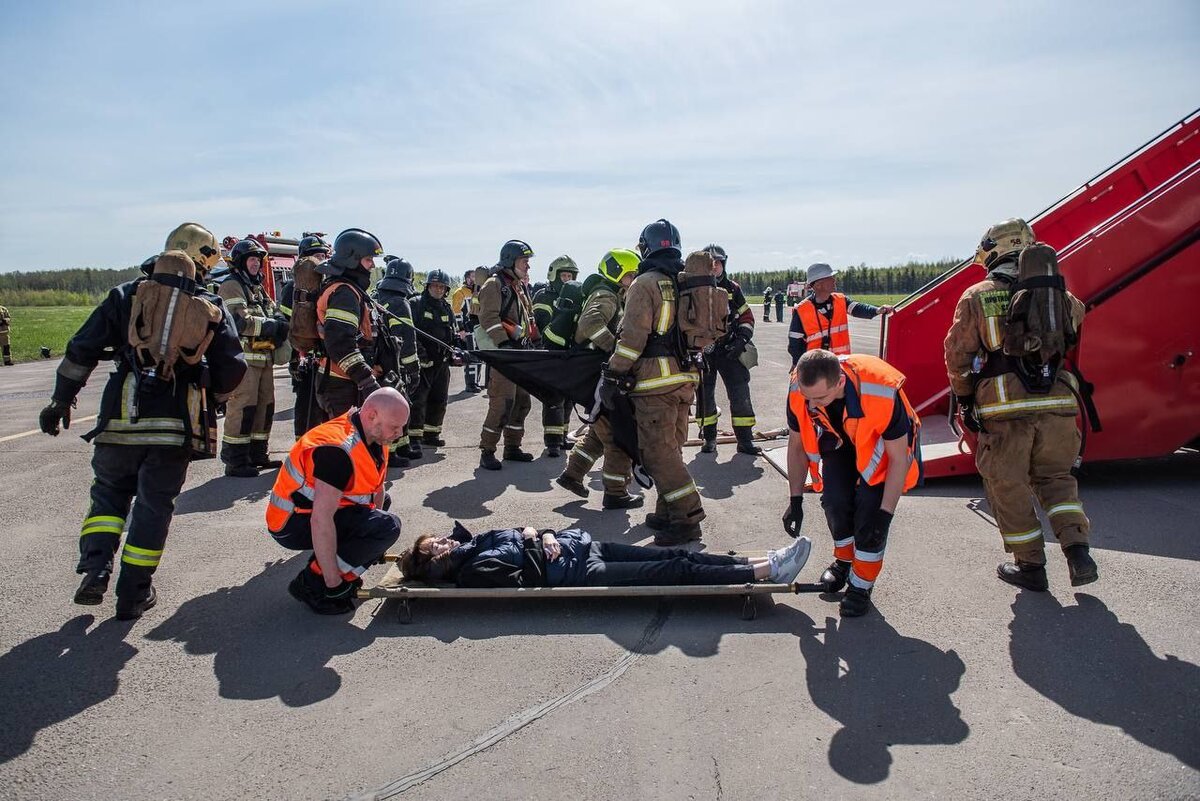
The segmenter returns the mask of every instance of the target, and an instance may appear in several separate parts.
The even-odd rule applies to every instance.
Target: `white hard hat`
[[[807,272],[806,281],[809,285],[818,280],[835,276],[840,272],[833,269],[829,264],[823,263],[816,263],[808,267]]]

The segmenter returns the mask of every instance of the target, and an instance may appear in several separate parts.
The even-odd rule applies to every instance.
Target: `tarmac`
[[[1005,558],[977,478],[934,481],[902,499],[869,616],[840,621],[834,596],[764,596],[755,620],[741,619],[741,598],[588,599],[537,601],[421,601],[410,625],[398,623],[396,602],[366,601],[352,617],[318,618],[284,589],[306,557],[277,547],[264,530],[264,506],[273,478],[225,479],[216,460],[193,463],[156,581],[160,603],[137,623],[116,622],[111,597],[99,608],[73,605],[79,524],[86,512],[92,447],[82,441],[108,372],[102,365],[80,397],[74,426],[55,439],[33,431],[52,387],[56,360],[0,369],[0,496],[8,561],[0,609],[0,795],[8,799],[698,799],[1180,799],[1200,797],[1200,525],[1200,458],[1193,452],[1145,462],[1089,466],[1081,485],[1101,580],[1072,589],[1058,548],[1049,549],[1050,593],[1024,593],[995,579],[995,565]],[[476,468],[484,397],[463,393],[462,372],[455,369],[443,448],[392,476],[390,491],[405,527],[398,548],[425,531],[444,532],[455,518],[474,530],[514,525],[581,526],[600,539],[646,544],[645,510],[601,511],[598,472],[586,502],[551,483],[565,462],[545,456],[492,473]],[[705,499],[704,548],[717,552],[783,547],[787,483],[769,463],[722,445],[717,455],[684,454]],[[787,379],[786,324],[760,322],[753,394],[761,430],[783,427]],[[815,551],[799,580],[815,581],[833,548],[817,500],[809,496],[803,528]],[[290,381],[280,368],[272,452],[282,454],[292,444]],[[876,350],[877,325],[853,321],[856,350]],[[540,404],[528,420],[527,449],[541,455]]]

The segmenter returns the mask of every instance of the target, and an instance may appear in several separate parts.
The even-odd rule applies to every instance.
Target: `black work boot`
[[[117,599],[115,616],[117,620],[124,621],[136,620],[142,617],[143,613],[156,605],[157,597],[154,587],[152,585],[147,588],[146,593],[138,600],[129,600],[120,596]]]
[[[534,460],[534,456],[527,452],[522,451],[519,445],[514,446],[505,446],[503,452],[503,459],[507,461],[530,462]]]
[[[427,433],[423,434],[421,442],[423,446],[436,447],[440,447],[445,446],[446,442],[440,437],[438,433],[434,432],[435,433]]]
[[[582,498],[587,498],[589,495],[589,490],[582,482],[571,478],[564,474],[559,476],[555,479],[555,483]]]
[[[411,441],[399,447],[395,451],[396,454],[408,460],[416,460],[421,458],[423,454],[419,447],[414,448]]]
[[[703,440],[701,448],[701,453],[709,454],[717,452],[717,430],[715,424],[703,426],[702,435]]]
[[[841,617],[856,617],[865,615],[872,606],[871,597],[871,589],[864,589],[851,585],[846,591],[839,605],[839,612]]]
[[[332,598],[328,597],[323,578],[315,573],[307,564],[288,586],[288,590],[291,595],[305,604],[317,614],[332,615],[350,613],[354,611],[353,592],[347,592],[344,597]]]
[[[250,450],[250,461],[253,466],[264,469],[279,469],[283,464],[281,460],[272,459],[269,454],[267,442],[256,443],[251,443]]]
[[[657,531],[665,530],[669,524],[669,520],[666,516],[655,513],[648,513],[645,519],[645,525],[652,530]]]
[[[763,450],[754,444],[752,428],[747,427],[735,427],[735,434],[737,438],[737,452],[743,454],[756,456],[762,454]]]
[[[545,444],[545,456],[552,458],[560,458],[562,455],[560,441],[556,440]]]
[[[602,503],[602,509],[624,509],[639,508],[643,506],[644,502],[644,496],[637,494],[633,494],[626,492],[622,494],[611,494],[606,492],[603,496]]]
[[[87,570],[74,596],[74,603],[81,605],[100,605],[108,588],[111,576],[111,564],[97,569]]]
[[[656,533],[653,540],[654,545],[662,547],[674,547],[702,539],[702,533],[699,523],[692,523],[672,522],[667,525],[665,529]]]
[[[997,575],[1002,581],[1032,591],[1043,592],[1048,589],[1048,579],[1044,565],[1016,562],[1004,562],[997,567]]]
[[[819,579],[819,583],[825,585],[825,592],[834,593],[841,591],[845,586],[853,563],[843,560],[836,560],[828,566]]]
[[[397,451],[389,452],[387,467],[390,469],[406,468],[410,466],[411,462],[408,458],[400,455]]]
[[[1071,586],[1082,586],[1098,580],[1098,569],[1096,564],[1089,553],[1089,546],[1085,544],[1075,544],[1062,549],[1067,560]]]
[[[502,470],[502,463],[496,458],[494,450],[481,450],[480,467],[490,470]]]

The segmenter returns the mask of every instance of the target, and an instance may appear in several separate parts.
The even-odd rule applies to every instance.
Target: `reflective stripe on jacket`
[[[855,410],[848,398],[842,428],[855,446],[857,468],[862,479],[869,485],[879,484],[885,479],[889,465],[882,435],[890,423],[897,394],[903,403],[910,420],[910,434],[907,445],[909,462],[904,487],[905,492],[915,485],[920,475],[914,449],[921,422],[901,389],[906,376],[878,357],[857,354],[838,358],[847,381],[847,392],[852,385],[861,410]],[[819,437],[826,432],[836,434],[823,407],[810,411],[799,386],[797,370],[792,370],[788,399],[789,407],[799,424],[802,443],[809,462],[810,475],[815,490],[821,491]]]
[[[370,306],[364,294],[355,286],[348,282],[331,282],[321,293],[317,302],[318,333],[326,341],[326,327],[331,324],[357,328],[357,339],[369,343],[375,340],[370,313]],[[344,379],[354,380],[348,373],[355,365],[360,364],[369,369],[366,359],[360,349],[356,348],[347,354],[329,352],[329,369],[332,374]],[[331,296],[342,287],[351,287],[359,298],[359,306],[357,315],[344,309],[330,307]],[[326,342],[326,351],[332,350]]]
[[[365,442],[350,417],[352,411],[312,428],[295,443],[280,469],[270,494],[265,519],[270,531],[279,532],[293,514],[311,514],[311,504],[315,495],[312,454],[315,447],[336,446],[342,448],[352,459],[353,473],[350,487],[344,491],[338,503],[339,507],[359,505],[375,508],[374,500],[384,481],[387,467],[385,459],[381,465],[376,463]],[[299,507],[294,503],[297,494],[309,500],[309,508]]]
[[[812,296],[807,297],[795,306],[795,312],[801,323],[806,350],[821,349],[825,338],[829,338],[829,350],[839,355],[849,354],[851,350],[846,297],[841,293],[835,292],[831,295],[833,303],[831,321],[819,312]]]

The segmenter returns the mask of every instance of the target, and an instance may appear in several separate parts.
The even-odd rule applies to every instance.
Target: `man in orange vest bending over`
[[[280,469],[270,495],[266,518],[270,533],[280,545],[293,550],[314,550],[310,560],[288,587],[290,593],[321,615],[352,612],[355,593],[367,568],[378,561],[399,536],[402,524],[397,516],[385,511],[384,481],[389,447],[400,435],[409,417],[409,404],[397,390],[387,387],[375,390],[362,405],[309,430],[294,445]]]
[[[794,366],[804,352],[820,348],[842,356],[852,351],[847,316],[871,320],[879,314],[888,314],[895,310],[891,305],[875,306],[847,298],[843,293],[835,292],[837,272],[829,264],[819,263],[810,266],[807,271],[807,283],[810,293],[794,307],[789,334],[788,350]]]
[[[843,617],[861,616],[871,608],[871,590],[881,570],[890,526],[900,495],[917,483],[919,470],[914,448],[921,423],[902,390],[905,376],[876,356],[860,355],[839,356],[825,349],[804,352],[792,372],[787,414],[790,433],[787,456],[790,503],[783,517],[785,530],[791,537],[799,536],[803,517],[802,500],[806,482],[810,477],[815,491],[823,491],[821,502],[833,538],[835,560],[820,577],[828,592],[838,592],[850,582],[839,608]]]

